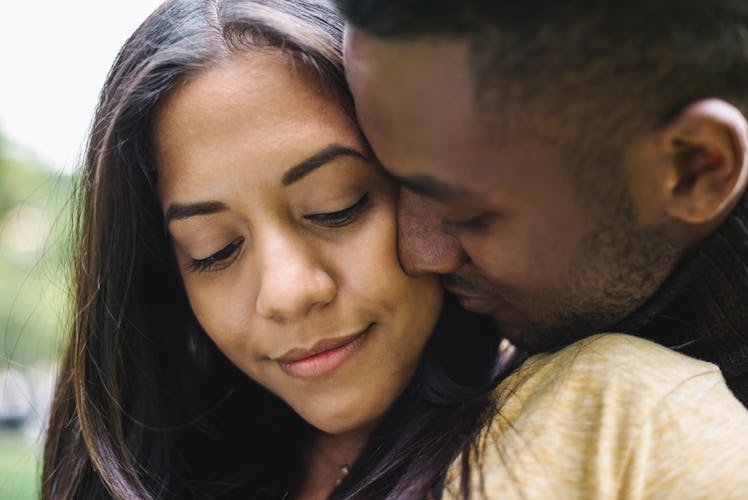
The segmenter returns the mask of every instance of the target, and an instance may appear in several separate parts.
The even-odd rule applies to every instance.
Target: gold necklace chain
[[[313,450],[322,457],[326,461],[330,464],[334,466],[338,469],[338,477],[334,485],[337,486],[342,483],[342,482],[349,473],[350,471],[350,464],[345,463],[341,464],[339,463],[331,457],[320,448],[317,448]]]
[[[336,486],[340,485],[347,475],[349,474],[350,470],[350,466],[347,464],[342,464],[344,465],[339,465],[339,476],[337,480],[336,481],[335,486]]]

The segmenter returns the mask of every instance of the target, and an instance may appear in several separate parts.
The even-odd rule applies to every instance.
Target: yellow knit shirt
[[[620,334],[603,334],[580,341],[556,353],[534,356],[499,386],[495,393],[498,402],[504,402],[498,414],[480,436],[476,452],[471,454],[471,498],[514,499],[748,499],[748,411],[733,397],[716,366],[689,358],[645,340]],[[447,474],[444,498],[459,498],[459,463],[457,459]]]

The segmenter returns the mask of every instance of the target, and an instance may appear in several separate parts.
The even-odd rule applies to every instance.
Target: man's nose
[[[260,273],[260,285],[256,302],[256,310],[261,317],[278,321],[293,321],[305,316],[316,307],[323,306],[333,301],[337,293],[337,285],[332,274],[326,268],[313,248],[305,243],[302,238],[287,238],[275,236],[273,242],[266,242],[258,252],[261,256]]]
[[[398,211],[398,250],[401,264],[408,274],[448,274],[454,272],[467,260],[465,253],[457,239],[444,231],[441,219],[434,213],[429,200],[406,189],[401,189]]]

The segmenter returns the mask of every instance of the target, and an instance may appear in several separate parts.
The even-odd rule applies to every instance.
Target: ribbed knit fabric
[[[731,215],[716,232],[678,267],[655,295],[638,310],[613,330],[650,339],[691,356],[717,364],[720,368],[730,388],[743,405],[748,407],[748,194]]]
[[[493,394],[500,406],[497,413],[481,432],[467,456],[470,462],[470,499],[502,500],[591,499],[642,500],[748,499],[748,412],[731,394],[716,366],[684,356],[640,338],[617,334],[602,334],[581,340],[557,352],[534,355],[498,385]],[[442,500],[461,499],[462,455],[455,460],[445,476]]]

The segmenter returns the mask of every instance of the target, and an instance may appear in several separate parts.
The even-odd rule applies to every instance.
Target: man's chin
[[[556,350],[584,337],[591,333],[587,328],[571,327],[550,327],[534,323],[519,311],[511,306],[501,298],[480,296],[476,294],[467,294],[458,290],[449,291],[457,298],[463,308],[472,312],[490,316],[493,320],[499,335],[507,339],[519,349],[529,353],[535,353]]]
[[[489,316],[493,319],[498,334],[507,339],[519,349],[530,352],[539,352],[547,344],[542,337],[536,334],[536,329],[529,327],[518,314],[503,301],[495,298],[485,298],[458,294],[454,294],[463,308],[472,312]]]

